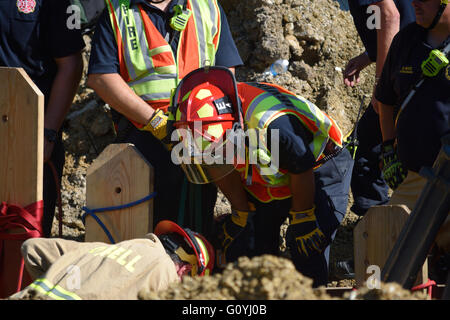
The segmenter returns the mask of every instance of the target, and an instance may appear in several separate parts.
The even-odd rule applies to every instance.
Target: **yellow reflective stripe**
[[[158,67],[154,69],[157,73],[168,73],[168,74],[172,73],[176,73],[177,71],[177,70],[176,66],[173,65],[171,66]]]
[[[66,290],[58,285],[54,285],[46,279],[40,278],[41,279],[36,279],[33,283],[28,286],[33,288],[42,293],[56,300],[83,300],[79,296],[72,292]]]
[[[199,254],[203,255],[203,257],[199,257],[203,264],[204,262],[205,267],[208,265],[210,257],[207,249],[202,239],[195,237],[197,241],[197,243],[200,247],[201,248],[201,252]]]
[[[170,45],[165,45],[163,46],[149,50],[148,51],[151,56],[166,52],[172,52]]]
[[[164,95],[170,98],[170,90],[165,92],[160,88],[167,88],[171,87],[175,83],[175,79],[163,79],[161,80],[156,80],[142,83],[135,85],[132,86],[132,88],[135,92],[139,96],[147,94],[160,93],[167,93]]]

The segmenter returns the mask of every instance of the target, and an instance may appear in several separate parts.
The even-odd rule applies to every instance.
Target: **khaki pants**
[[[406,178],[393,193],[389,202],[388,205],[402,204],[405,205],[412,211],[421,193],[427,182],[427,180],[416,173],[412,171],[408,171],[408,174]],[[435,241],[439,248],[440,248],[446,252],[450,252],[450,218],[447,217],[437,236]]]

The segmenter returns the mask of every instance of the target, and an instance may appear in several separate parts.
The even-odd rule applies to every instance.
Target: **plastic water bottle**
[[[278,59],[268,68],[264,71],[263,75],[266,76],[270,75],[275,76],[286,72],[288,68],[289,64],[289,61],[285,59]]]

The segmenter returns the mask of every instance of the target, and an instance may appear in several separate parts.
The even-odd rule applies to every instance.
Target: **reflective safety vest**
[[[262,202],[267,202],[289,198],[291,194],[289,186],[289,176],[287,171],[279,168],[279,154],[275,154],[277,140],[271,144],[272,155],[267,146],[267,130],[270,123],[279,117],[288,114],[294,115],[312,135],[314,140],[308,145],[316,160],[320,160],[327,144],[330,140],[341,148],[343,139],[341,131],[333,119],[327,115],[311,102],[279,86],[270,83],[238,83],[238,89],[242,102],[242,106],[249,140],[248,155],[246,159],[246,164],[238,164],[237,169],[240,173],[243,181],[247,178],[248,163],[251,162],[252,185],[243,185],[250,193]],[[271,132],[272,139],[276,133]],[[251,134],[252,130],[259,134]]]
[[[154,25],[145,11],[140,4],[130,6],[130,0],[105,0],[110,14],[111,23],[113,28],[118,46],[118,53],[120,65],[120,74],[134,92],[154,108],[167,108],[170,102],[171,92],[185,75],[195,69],[208,65],[214,65],[216,52],[219,44],[221,26],[219,6],[216,0],[186,0],[186,9],[192,12],[184,30],[180,31],[176,59],[169,43],[160,33]]]

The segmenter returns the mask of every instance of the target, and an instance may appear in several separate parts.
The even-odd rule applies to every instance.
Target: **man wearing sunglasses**
[[[423,166],[432,167],[441,146],[441,138],[450,132],[450,67],[449,63],[450,41],[450,7],[447,0],[414,0],[413,4],[417,23],[408,26],[396,35],[391,45],[375,95],[380,104],[380,124],[383,137],[383,170],[386,180],[394,191],[389,204],[405,204],[412,210],[426,182],[418,173]],[[441,247],[449,249],[449,238],[447,232],[447,240],[438,241]]]
[[[109,244],[97,242],[85,243],[62,239],[49,239],[37,238],[26,241],[22,247],[22,252],[26,267],[34,282],[26,288],[9,298],[13,299],[97,300],[129,300],[138,299],[138,295],[141,290],[159,291],[167,288],[170,283],[179,281],[184,275],[195,276],[202,276],[210,274],[214,266],[214,250],[210,243],[200,234],[187,228],[183,228],[170,220],[162,220],[156,227],[153,233],[148,234],[143,238],[124,241],[114,244]]]

